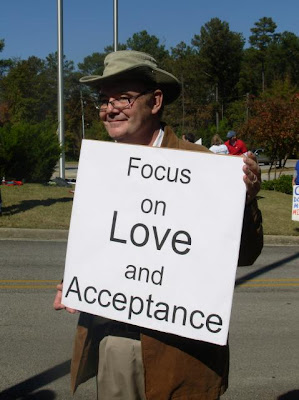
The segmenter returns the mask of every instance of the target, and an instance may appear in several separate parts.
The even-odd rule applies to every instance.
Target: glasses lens
[[[140,97],[144,95],[153,91],[152,89],[149,89],[135,96],[125,97],[126,96],[120,97],[110,101],[106,98],[100,98],[98,104],[99,104],[98,108],[102,111],[106,111],[108,107],[108,104],[111,104],[113,108],[115,108],[119,110],[122,110],[130,106],[132,106],[135,101]]]
[[[133,98],[127,97],[121,97],[112,101],[111,102],[112,106],[118,109],[122,109],[126,107],[131,103],[132,99]]]

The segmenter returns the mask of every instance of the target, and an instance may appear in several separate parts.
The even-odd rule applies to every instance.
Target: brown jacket
[[[143,329],[141,337],[143,359],[145,372],[145,387],[147,400],[166,400],[170,399],[185,400],[214,400],[224,393],[228,385],[229,355],[229,346],[221,346],[154,331]],[[73,393],[79,385],[97,374],[98,362],[98,345],[104,334],[97,323],[97,317],[81,312],[75,339],[71,371],[71,381]],[[261,215],[255,199],[250,205],[245,207],[242,236],[239,257],[239,265],[251,265],[259,255],[263,246],[263,234],[261,222]],[[203,146],[180,140],[167,125],[164,129],[163,147],[205,152],[210,151]]]

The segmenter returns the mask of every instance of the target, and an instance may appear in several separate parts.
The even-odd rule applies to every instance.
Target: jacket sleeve
[[[242,231],[241,237],[241,241],[239,255],[238,266],[245,266],[252,265],[260,254],[262,250],[263,246],[263,236],[262,217],[261,212],[258,207],[256,198],[250,204],[245,206]]]

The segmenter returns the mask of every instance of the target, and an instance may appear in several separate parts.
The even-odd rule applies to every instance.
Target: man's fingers
[[[243,179],[246,185],[247,193],[247,204],[251,202],[255,197],[259,191],[261,186],[261,170],[257,162],[256,156],[251,152],[248,152],[248,154],[244,159],[244,164],[243,169],[244,175]]]
[[[72,314],[78,313],[79,311],[75,309],[64,306],[61,302],[62,300],[62,296],[63,284],[61,283],[56,286],[57,290],[57,292],[54,301],[53,306],[55,310],[60,310],[64,309],[68,312]]]
[[[56,310],[60,310],[65,309],[65,306],[61,303],[62,297],[62,293],[63,285],[61,283],[56,286],[56,288],[57,290],[53,305],[54,309]]]
[[[80,312],[78,310],[67,307],[66,308],[65,307],[66,311],[72,314],[75,314]]]

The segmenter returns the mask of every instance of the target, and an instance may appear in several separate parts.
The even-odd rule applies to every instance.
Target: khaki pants
[[[99,350],[99,365],[97,381],[98,391],[98,400],[146,400],[144,385],[144,373],[140,340],[135,340],[128,338],[113,336],[107,336],[100,341]]]

